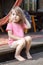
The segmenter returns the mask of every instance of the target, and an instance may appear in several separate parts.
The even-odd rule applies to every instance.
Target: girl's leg
[[[26,36],[25,38],[26,44],[26,54],[28,59],[32,59],[32,57],[29,52],[31,46],[31,42],[32,38],[30,36]]]
[[[25,46],[25,40],[23,39],[21,40],[20,40],[16,43],[18,44],[16,49],[15,58],[20,61],[24,61],[25,59],[21,56],[20,55],[20,54],[22,50]]]

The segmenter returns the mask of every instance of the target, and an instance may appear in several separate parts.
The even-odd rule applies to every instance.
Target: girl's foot
[[[25,59],[19,55],[14,57],[19,61],[25,61],[27,59]]]
[[[28,59],[32,59],[32,57],[29,52],[27,54],[26,52],[27,58]]]

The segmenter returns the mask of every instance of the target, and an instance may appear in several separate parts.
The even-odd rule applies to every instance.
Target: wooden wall
[[[43,8],[43,0],[39,0],[39,8]]]

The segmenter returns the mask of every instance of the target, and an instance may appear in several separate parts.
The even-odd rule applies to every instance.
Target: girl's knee
[[[31,42],[32,38],[31,36],[30,36],[28,36],[28,40],[30,40]]]
[[[24,47],[25,45],[26,44],[24,38],[23,40],[22,38],[21,43],[20,45]]]
[[[30,36],[26,36],[25,39],[27,41],[31,41],[32,39],[32,37]]]

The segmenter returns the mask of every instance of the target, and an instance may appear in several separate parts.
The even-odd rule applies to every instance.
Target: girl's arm
[[[13,39],[15,40],[19,40],[20,38],[21,37],[14,36],[12,33],[12,31],[8,31],[8,36]]]
[[[27,26],[27,29],[30,29],[31,27],[31,25],[25,16],[25,22]]]
[[[27,33],[29,28],[30,29],[31,29],[31,25],[25,16],[25,25],[24,32]]]

